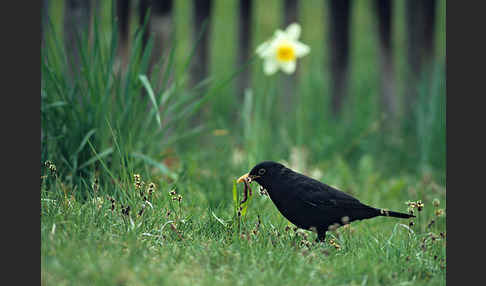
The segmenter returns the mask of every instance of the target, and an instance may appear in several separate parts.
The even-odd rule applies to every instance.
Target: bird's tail
[[[379,216],[385,216],[399,218],[408,218],[415,217],[414,215],[410,214],[403,213],[376,208],[369,206],[364,205],[364,207],[360,209],[355,209],[353,212],[353,216],[352,214],[349,218],[349,222],[351,222],[355,220],[359,220],[371,218]]]
[[[378,213],[379,211],[379,216],[386,216],[398,218],[408,218],[415,217],[414,215],[410,214],[403,213],[392,211],[391,211],[384,209],[377,209]]]

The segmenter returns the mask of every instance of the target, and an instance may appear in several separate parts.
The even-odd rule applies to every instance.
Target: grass
[[[209,26],[212,30],[211,77],[205,90],[187,87],[187,64],[196,45],[190,42],[190,29],[185,20],[190,12],[189,0],[175,2],[176,45],[162,61],[169,67],[147,75],[149,48],[142,52],[139,27],[133,22],[130,63],[124,73],[117,68],[117,32],[109,0],[102,4],[103,17],[95,22],[91,36],[81,35],[79,44],[81,56],[78,77],[69,76],[69,64],[62,42],[62,6],[51,6],[51,27],[46,29],[45,45],[41,50],[41,226],[41,281],[43,285],[134,285],[168,284],[173,285],[233,285],[238,284],[295,285],[445,285],[446,268],[445,111],[444,23],[445,5],[439,9],[438,54],[434,71],[418,86],[419,98],[415,113],[401,119],[399,131],[384,133],[378,102],[378,72],[372,69],[377,56],[374,38],[362,36],[374,33],[369,3],[363,1],[353,7],[353,32],[352,69],[351,92],[340,119],[330,116],[325,30],[307,28],[327,15],[326,6],[319,0],[317,9],[306,1],[301,3],[302,41],[311,46],[312,52],[300,62],[295,107],[289,112],[283,112],[281,99],[283,75],[264,77],[258,59],[247,66],[252,72],[252,88],[247,91],[243,102],[236,101],[234,80],[241,68],[230,64],[235,61],[235,1],[215,1],[215,16]],[[382,217],[353,223],[328,234],[326,245],[315,244],[315,233],[293,230],[267,197],[259,195],[255,187],[245,215],[238,217],[232,191],[234,180],[258,162],[267,159],[282,161],[294,169],[348,192],[367,204],[398,211],[407,211],[406,201],[423,201],[424,207],[413,221]],[[280,23],[281,1],[255,2],[254,46],[267,38]],[[395,39],[398,78],[404,75],[405,60],[401,56],[406,38],[398,16]],[[193,125],[192,117],[204,107],[202,125]],[[134,174],[139,174],[144,186],[136,185]],[[157,186],[150,196],[147,188],[151,182]],[[394,9],[399,16],[404,4],[397,4]],[[433,205],[434,198],[441,202],[437,207]],[[402,96],[403,81],[398,87]]]
[[[419,181],[409,178],[396,178],[389,180],[364,176],[358,196],[375,205],[405,211],[405,201],[410,198],[421,198],[425,205],[421,212],[415,211],[418,217],[409,231],[409,220],[381,218],[353,223],[328,234],[327,245],[314,244],[315,234],[307,231],[294,231],[281,216],[267,197],[254,194],[246,216],[242,217],[239,230],[230,203],[210,207],[203,193],[205,188],[199,188],[196,180],[188,179],[178,184],[175,195],[170,194],[174,186],[163,181],[155,181],[157,188],[150,197],[145,193],[150,204],[143,200],[133,181],[121,186],[122,192],[115,201],[113,210],[108,189],[99,188],[89,201],[81,201],[57,191],[61,180],[49,174],[44,182],[53,186],[42,195],[41,232],[41,264],[42,280],[48,285],[81,284],[100,285],[107,284],[148,285],[152,284],[199,285],[228,285],[252,283],[273,285],[290,284],[305,285],[311,283],[330,285],[395,284],[406,283],[434,285],[445,285],[446,243],[439,233],[445,233],[445,215],[437,217],[434,212],[445,204],[442,188],[428,178]],[[441,198],[441,204],[436,208],[431,205],[432,198]],[[228,179],[227,201],[231,202],[231,183]],[[333,238],[339,246],[328,244]],[[128,215],[121,210],[131,207]],[[142,178],[146,186],[152,181]],[[178,195],[182,196],[181,202],[176,199]],[[428,226],[433,219],[435,224]],[[402,190],[407,185],[410,189]]]

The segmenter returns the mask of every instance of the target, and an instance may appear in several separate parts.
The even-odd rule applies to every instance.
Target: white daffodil
[[[310,48],[306,45],[298,41],[301,30],[300,24],[294,23],[289,25],[285,31],[277,30],[274,35],[270,40],[266,41],[257,47],[256,52],[264,61],[264,73],[267,75],[271,75],[275,73],[280,69],[285,73],[290,74],[294,72],[296,68],[296,59],[306,55],[310,52]]]

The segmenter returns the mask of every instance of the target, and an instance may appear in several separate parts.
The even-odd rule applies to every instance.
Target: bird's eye
[[[258,170],[258,174],[261,175],[265,174],[266,170],[262,168]]]

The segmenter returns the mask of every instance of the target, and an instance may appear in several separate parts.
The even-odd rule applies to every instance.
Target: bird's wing
[[[316,180],[307,178],[306,180],[299,180],[298,185],[296,189],[301,190],[296,198],[301,200],[305,203],[313,207],[318,208],[328,208],[332,207],[345,208],[353,208],[362,206],[362,203],[358,200],[350,195],[336,189],[323,183]]]

